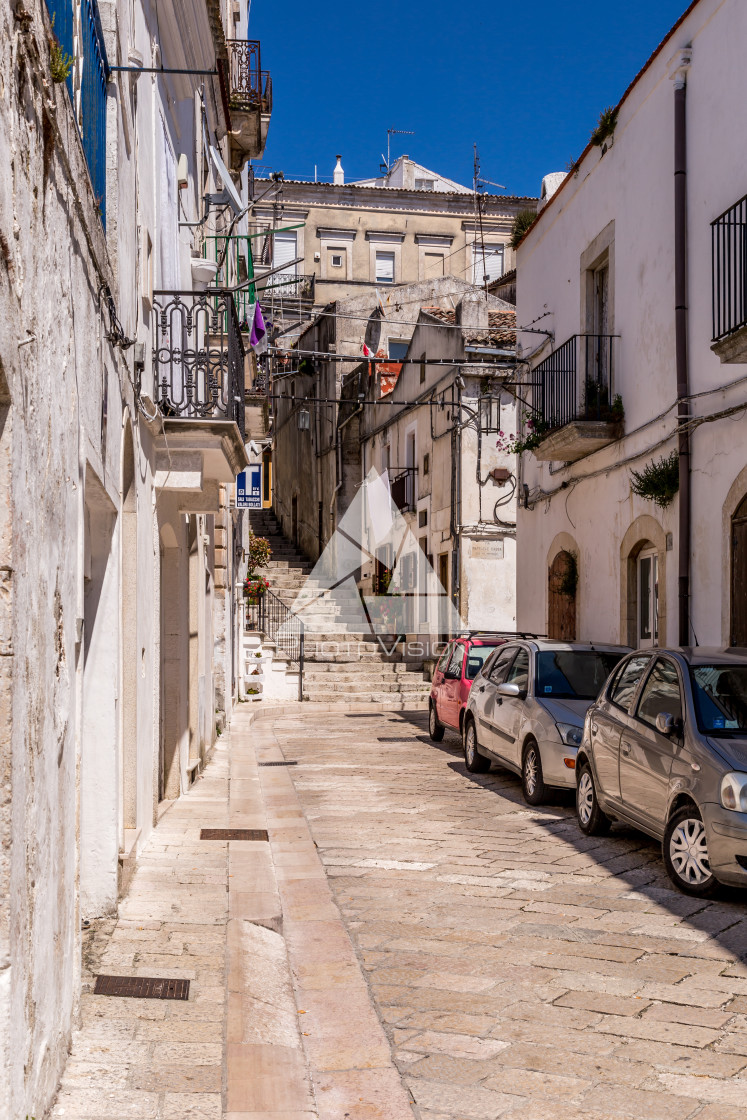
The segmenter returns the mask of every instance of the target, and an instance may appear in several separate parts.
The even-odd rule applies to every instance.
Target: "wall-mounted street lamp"
[[[297,414],[298,420],[298,430],[309,430],[310,426],[310,414],[308,410],[302,407]]]

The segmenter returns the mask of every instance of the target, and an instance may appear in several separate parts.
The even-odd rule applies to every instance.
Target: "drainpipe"
[[[689,646],[690,640],[691,494],[690,443],[689,434],[685,426],[689,418],[689,368],[688,345],[687,272],[687,160],[686,77],[691,61],[691,47],[681,51],[674,78],[674,183],[675,253],[675,345],[679,468],[678,537],[678,641],[681,646]]]

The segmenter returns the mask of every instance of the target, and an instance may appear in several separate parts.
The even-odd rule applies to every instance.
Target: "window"
[[[644,673],[650,662],[650,656],[638,656],[630,659],[617,677],[609,691],[609,698],[615,706],[627,711],[633,698],[637,687]]]
[[[409,346],[409,340],[388,339],[388,356],[390,360],[399,362],[405,359]]]
[[[457,680],[461,679],[465,648],[464,643],[456,643],[446,675],[449,679],[453,679]]]
[[[538,652],[536,662],[536,681],[535,694],[538,698],[594,700],[620,659],[621,654],[590,651],[547,650]]]
[[[473,260],[474,264],[473,275],[473,283],[480,285],[485,282],[484,278],[486,274],[489,282],[498,278],[503,275],[504,245],[484,245],[484,258],[482,243],[475,242],[473,246]]]
[[[494,650],[494,647],[486,645],[484,646],[472,646],[468,652],[467,667],[465,676],[467,680],[474,680],[488,658]]]
[[[423,474],[428,476],[430,469],[430,458],[429,453],[425,453],[423,460]]]
[[[497,685],[503,682],[507,671],[513,659],[516,652],[516,646],[507,647],[501,651],[493,662],[490,669],[489,678],[492,683]]]
[[[435,186],[435,180],[424,178],[415,178],[415,189],[420,190],[433,191]]]
[[[445,673],[452,651],[452,644],[448,643],[443,653],[437,667],[438,670]]]
[[[375,278],[377,283],[388,284],[394,284],[395,258],[395,253],[390,251],[377,250],[375,256]]]
[[[682,720],[683,707],[678,673],[674,664],[670,661],[658,658],[645,684],[638,706],[637,718],[655,727],[656,716],[663,712],[670,714],[677,720]]]
[[[420,380],[420,384],[424,384],[426,380],[426,355],[422,353],[420,360],[419,376]]]
[[[297,236],[295,232],[285,232],[273,234],[273,251],[272,264],[273,268],[282,267],[280,271],[273,277],[272,283],[277,285],[290,278],[296,278],[296,264],[293,263],[298,255],[297,250]]]
[[[658,621],[658,556],[655,549],[647,548],[640,553],[637,564],[638,574],[638,612],[639,616],[638,643],[641,648],[652,647],[658,645],[659,630]]]
[[[735,736],[744,737],[747,733],[747,668],[742,664],[726,664],[694,665],[690,671],[695,709],[699,728],[703,733],[720,738]]]
[[[510,670],[507,677],[507,683],[515,684],[523,693],[528,689],[529,668],[529,660],[527,651],[524,649],[520,649]]]
[[[331,253],[331,266],[337,268],[342,268],[343,264],[343,255],[340,253]]]

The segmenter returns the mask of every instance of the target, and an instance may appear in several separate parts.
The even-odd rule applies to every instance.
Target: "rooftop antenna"
[[[391,164],[391,156],[390,152],[391,146],[391,137],[393,134],[406,135],[415,135],[414,131],[394,129],[396,128],[391,128],[387,130],[387,158],[381,169],[385,169],[388,174]]]

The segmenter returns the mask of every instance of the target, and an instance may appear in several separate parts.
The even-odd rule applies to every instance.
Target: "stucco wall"
[[[687,74],[689,358],[691,394],[705,393],[742,376],[743,366],[723,366],[711,351],[711,222],[747,190],[741,154],[747,139],[745,115],[724,113],[723,106],[743,104],[747,90],[747,78],[739,50],[747,34],[747,10],[736,0],[702,0],[659,52],[621,105],[613,143],[605,154],[593,147],[530,232],[518,250],[517,318],[521,324],[545,315],[539,325],[553,331],[556,346],[583,328],[582,258],[597,237],[614,222],[614,332],[617,336],[613,393],[621,393],[625,410],[625,438],[568,467],[538,463],[530,453],[523,456],[523,478],[535,499],[532,510],[519,510],[519,626],[543,629],[547,620],[547,571],[551,541],[560,532],[571,533],[579,548],[579,637],[626,641],[622,543],[630,526],[644,515],[655,518],[670,546],[663,551],[666,625],[660,641],[677,642],[677,497],[665,512],[631,494],[629,471],[674,450],[676,384],[674,338],[674,83],[677,50],[692,43],[692,64]],[[727,515],[730,489],[744,466],[745,420],[738,416],[701,426],[692,435],[692,627],[701,645],[728,643],[729,578]],[[704,416],[744,400],[743,385],[693,400],[692,414]],[[528,351],[537,338],[519,336]]]

